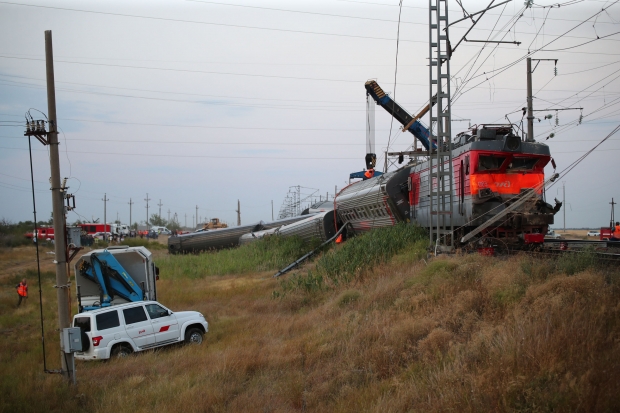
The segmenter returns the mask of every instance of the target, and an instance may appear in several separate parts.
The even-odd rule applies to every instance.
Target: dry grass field
[[[458,256],[427,259],[417,245],[410,245],[378,264],[354,268],[350,277],[326,276],[317,282],[324,261],[315,261],[316,270],[302,269],[280,281],[272,279],[273,270],[250,271],[244,268],[237,273],[214,274],[200,268],[218,254],[191,256],[168,256],[165,250],[154,251],[163,276],[159,283],[160,301],[174,310],[196,310],[204,313],[211,326],[203,346],[175,346],[106,362],[77,363],[78,385],[68,386],[60,377],[43,373],[38,308],[33,273],[28,272],[31,299],[17,310],[14,282],[33,267],[34,249],[0,251],[0,324],[1,412],[302,412],[433,412],[456,411],[479,412],[620,412],[620,272],[616,267],[600,266],[589,256],[553,260],[522,255],[507,257]],[[43,296],[48,368],[59,368],[53,273],[43,276]],[[325,255],[350,254],[347,243]]]

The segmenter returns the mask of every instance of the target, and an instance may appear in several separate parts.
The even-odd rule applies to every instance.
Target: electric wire
[[[192,20],[147,16],[119,13],[88,10],[62,7],[37,5],[0,1],[0,4],[6,4],[18,6],[58,10],[112,16],[119,17],[136,18],[157,21],[164,21],[178,23],[185,23],[221,27],[225,27],[256,30],[313,35],[342,37],[347,38],[353,38],[369,40],[393,41],[395,39],[357,35],[320,32],[298,30],[267,27],[251,26],[247,25],[224,23],[211,22]],[[419,43],[426,43],[425,41],[411,40],[405,40],[406,42]]]
[[[386,152],[389,151],[390,144],[391,140],[393,123],[394,119],[394,115],[393,114],[396,103],[395,101],[396,99],[397,76],[398,70],[398,54],[399,50],[400,30],[400,23],[401,19],[402,7],[403,0],[400,0],[399,6],[399,13],[397,30],[396,47],[395,60],[394,81],[393,88],[394,92],[394,97],[392,101],[392,114],[390,124],[390,129],[388,139],[387,148]],[[386,167],[383,173],[387,172],[387,165]]]
[[[30,165],[32,192],[32,198],[34,222],[33,240],[36,240],[35,243],[37,267],[39,294],[40,327],[41,329],[41,339],[43,362],[43,371],[48,372],[46,361],[45,336],[44,327],[42,296],[42,285],[41,280],[40,259],[39,248],[38,231],[36,209],[33,166],[32,157],[31,138],[29,135],[28,141]]]

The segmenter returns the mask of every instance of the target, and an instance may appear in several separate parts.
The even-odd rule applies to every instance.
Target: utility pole
[[[146,195],[147,196],[144,200],[146,201],[146,212],[147,218],[146,216],[146,221],[147,231],[150,227],[149,222],[149,211],[148,213],[149,207],[149,203],[150,199],[148,196],[148,192]]]
[[[184,223],[185,223],[184,227],[187,228],[187,215],[186,213],[184,214],[185,218]]]
[[[196,223],[194,227],[196,228],[198,225],[198,205],[196,205]]]
[[[613,231],[615,219],[614,212],[614,207],[616,203],[614,202],[614,198],[612,198],[611,207],[610,227],[611,230]]]
[[[107,231],[108,233],[107,224],[107,212],[106,207],[107,201],[110,199],[107,199],[107,195],[108,194],[104,193],[104,198],[102,199],[104,202],[104,233],[103,237],[104,241],[107,241]]]
[[[130,216],[129,225],[131,228],[132,224],[132,205],[135,203],[133,203],[131,198],[130,197],[130,202],[128,203],[130,207]]]
[[[528,57],[527,60],[527,125],[528,129],[527,136],[527,142],[534,142],[534,133],[533,126],[534,116],[532,90],[532,76],[533,72],[541,61],[555,61],[556,67],[554,70],[555,75],[557,75],[557,63],[558,59],[533,59],[538,62],[533,70],[531,65],[532,59]]]
[[[531,58],[528,57],[527,60],[527,124],[528,128],[527,137],[527,141],[532,142],[534,141],[533,122],[534,119],[533,112],[532,83],[532,77]]]
[[[238,206],[236,211],[237,213],[237,226],[240,226],[241,224],[240,206],[240,202],[238,199]]]
[[[51,177],[51,186],[55,240],[56,285],[58,310],[58,324],[60,335],[60,342],[63,343],[63,329],[70,327],[69,298],[69,287],[67,276],[67,267],[66,232],[64,210],[63,187],[61,189],[57,127],[57,120],[55,96],[55,88],[53,58],[52,35],[51,30],[46,30],[45,37],[46,75],[49,130],[48,136]],[[60,358],[63,374],[75,384],[74,353],[65,354],[61,349]]]
[[[170,222],[170,213],[171,213],[170,209],[168,209],[168,222]]]
[[[163,204],[161,202],[161,198],[159,201],[158,207],[159,205],[159,217],[161,220],[161,207]]]
[[[274,221],[274,217],[273,206],[273,200],[271,200],[271,209],[272,221]]]

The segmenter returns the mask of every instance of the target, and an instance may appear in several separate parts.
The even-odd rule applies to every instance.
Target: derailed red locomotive
[[[500,214],[502,218],[482,232],[483,237],[507,243],[542,242],[546,233],[561,205],[558,201],[553,207],[544,200],[544,168],[552,160],[548,146],[543,143],[524,141],[515,133],[512,125],[480,125],[458,135],[453,141],[452,150],[453,167],[452,220],[454,241],[458,241],[466,234]],[[431,185],[437,186],[436,178],[430,179],[430,161],[413,162],[392,172],[345,187],[335,198],[334,205],[340,222],[349,224],[355,234],[374,228],[393,225],[399,222],[414,222],[427,229],[431,224]],[[506,208],[526,195],[531,199],[508,213],[503,212]]]

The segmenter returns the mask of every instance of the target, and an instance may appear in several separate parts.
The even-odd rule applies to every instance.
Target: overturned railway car
[[[545,202],[543,190],[544,168],[551,160],[549,147],[543,143],[522,141],[513,131],[511,125],[483,125],[458,136],[453,145],[453,164],[452,219],[456,240],[504,210],[509,205],[530,191],[536,191],[534,202],[527,202],[487,229],[484,235],[493,238],[504,238],[519,242],[535,234],[538,239],[547,232],[548,226],[554,223],[554,215],[562,205],[556,201],[555,208]],[[349,224],[355,234],[375,228],[393,225],[399,222],[415,222],[424,227],[430,227],[432,214],[430,201],[431,185],[437,186],[436,177],[431,180],[430,163],[427,161],[409,165],[375,178],[355,183],[343,189],[335,198],[335,205],[339,221]]]
[[[320,213],[311,215],[304,215],[300,216],[302,219],[296,222],[276,228],[254,232],[242,235],[239,241],[240,245],[242,245],[256,241],[269,236],[291,237],[296,236],[307,242],[313,239],[317,239],[323,242],[333,237],[336,232],[335,216],[332,209]]]
[[[286,218],[266,223],[262,221],[254,224],[241,226],[209,230],[170,237],[168,239],[168,247],[169,253],[175,254],[182,253],[188,253],[229,248],[239,246],[243,235],[253,234],[257,234],[261,233],[261,237],[269,230],[276,229],[308,218],[308,215]],[[243,243],[250,242],[257,236],[244,238]]]
[[[244,234],[261,230],[265,226],[262,221],[256,224],[211,230],[168,237],[168,252],[174,254],[195,252],[220,249],[234,247],[239,245],[239,238]]]

